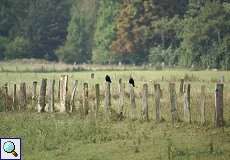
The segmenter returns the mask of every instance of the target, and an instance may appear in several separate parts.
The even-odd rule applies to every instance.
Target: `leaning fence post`
[[[55,80],[51,80],[49,86],[49,106],[48,110],[49,112],[53,112],[54,110],[54,94]]]
[[[159,122],[161,121],[161,116],[160,103],[161,93],[160,84],[154,84],[155,94],[155,100],[156,114],[156,121]]]
[[[175,87],[175,83],[170,83],[169,85],[170,99],[171,110],[172,118],[172,123],[174,124],[175,122],[179,120],[178,114],[177,111],[177,101]]]
[[[191,123],[191,118],[190,103],[190,91],[191,85],[189,84],[187,84],[185,88],[184,97],[184,118],[185,122]]]
[[[123,116],[124,103],[125,91],[125,84],[121,82],[123,81],[120,79],[119,82],[119,98],[118,113],[121,115],[119,116]]]
[[[145,82],[145,84],[143,84],[142,99],[142,119],[144,120],[148,120],[149,119],[148,114],[148,86]]]
[[[67,105],[67,101],[68,85],[68,75],[63,75],[61,76],[60,85],[60,110],[58,111],[62,112],[66,112]]]
[[[26,82],[25,84],[24,82],[20,84],[19,97],[19,110],[25,110],[26,108]]]
[[[219,83],[217,84],[216,85],[215,100],[215,126],[218,127],[223,127],[224,125],[223,110],[223,92],[224,84],[220,83]]]
[[[70,100],[70,112],[74,112],[73,111],[75,108],[75,97],[77,88],[78,82],[79,81],[75,80],[72,92]]]
[[[131,111],[131,119],[134,119],[132,120],[136,119],[136,106],[135,97],[134,88],[131,84],[129,85],[130,89],[130,97]]]
[[[110,116],[110,112],[111,102],[111,97],[110,86],[110,82],[106,82],[105,93],[105,112],[106,116]]]
[[[89,109],[89,105],[88,100],[89,96],[88,98],[89,95],[88,90],[88,83],[84,83],[83,86],[83,108],[84,116],[88,115]]]
[[[14,84],[13,89],[13,99],[12,110],[16,110],[17,100],[17,92],[16,94],[17,90],[16,86],[17,88],[16,84]]]
[[[205,89],[205,85],[203,85],[201,86],[201,90],[200,101],[201,99],[200,108],[200,121],[202,125],[205,124],[206,119],[205,118],[205,110],[206,96]]]
[[[32,99],[32,104],[34,110],[35,108],[35,107],[37,104],[37,81],[34,81],[33,84]]]
[[[42,79],[41,85],[40,88],[40,92],[38,100],[38,112],[45,112],[46,100],[46,91],[47,83],[47,79]]]

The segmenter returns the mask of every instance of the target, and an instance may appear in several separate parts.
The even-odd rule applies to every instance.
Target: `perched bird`
[[[107,74],[105,78],[106,82],[112,83],[111,79]]]
[[[130,85],[131,83],[134,88],[135,86],[134,79],[131,77],[130,76],[129,83]]]

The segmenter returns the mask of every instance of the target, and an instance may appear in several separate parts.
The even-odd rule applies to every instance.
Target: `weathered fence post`
[[[220,83],[224,83],[225,79],[223,74],[220,78]]]
[[[205,110],[206,96],[205,89],[205,85],[203,85],[201,86],[201,90],[200,101],[201,99],[200,106],[200,121],[202,125],[205,124],[206,119],[205,118],[205,112],[206,108]]]
[[[34,81],[33,84],[32,99],[32,104],[34,110],[35,108],[35,107],[37,104],[37,81]]]
[[[148,86],[145,82],[145,84],[143,84],[142,99],[142,119],[144,120],[148,120],[149,119],[148,112]]]
[[[38,100],[38,112],[45,112],[46,100],[46,91],[47,83],[47,79],[42,79],[41,85],[40,88],[40,92]]]
[[[160,84],[154,84],[155,94],[155,100],[156,114],[156,121],[159,122],[161,121],[161,116],[160,103],[161,93]]]
[[[134,119],[132,120],[136,119],[136,106],[135,97],[134,88],[131,84],[129,85],[130,89],[130,97],[131,111],[131,119]]]
[[[184,87],[184,79],[181,79],[180,82],[180,86],[179,91],[180,95],[183,95]]]
[[[54,112],[54,94],[55,80],[51,80],[49,86],[49,105],[48,112],[52,112],[50,113]]]
[[[191,123],[191,118],[190,103],[190,90],[191,86],[192,85],[188,84],[185,86],[184,99],[184,121],[190,123]]]
[[[59,78],[58,82],[58,86],[57,97],[59,102],[60,100],[60,96],[61,88],[60,90],[61,85],[60,87],[61,83],[60,85],[61,81]]]
[[[94,79],[94,75],[96,74],[92,73],[91,74],[91,79]]]
[[[83,86],[83,108],[84,116],[88,115],[89,109],[89,104],[88,100],[89,96],[88,89],[88,83],[84,83]]]
[[[220,83],[219,83],[217,84],[216,85],[215,100],[215,126],[218,127],[223,127],[224,125],[223,110],[223,91],[224,85]]]
[[[118,112],[120,116],[123,116],[124,112],[123,114],[124,105],[125,91],[125,84],[121,82],[123,81],[120,79],[119,80],[119,99]]]
[[[95,97],[96,95],[95,102],[96,100],[95,105],[96,103],[95,108],[95,115],[97,116],[99,110],[100,102],[100,89],[99,84],[96,84],[95,87]]]
[[[17,87],[16,89],[17,85],[15,84],[14,83],[13,90],[13,99],[12,110],[16,110],[17,102]]]
[[[67,101],[68,85],[68,75],[63,75],[61,76],[60,85],[60,107],[59,111],[62,112],[66,112],[67,105]]]
[[[73,88],[71,95],[70,102],[70,111],[68,112],[73,112],[73,111],[75,108],[75,97],[78,83],[78,80],[75,80]]]
[[[170,99],[171,110],[172,118],[172,123],[174,124],[175,122],[179,120],[178,114],[177,111],[177,101],[175,87],[175,83],[170,83],[169,85]]]
[[[110,84],[109,82],[106,82],[105,86],[106,84],[105,89],[105,111],[106,117],[109,117],[110,115],[111,99]]]
[[[26,98],[26,83],[22,82],[24,83],[20,83],[19,98],[19,110],[25,110],[26,108],[27,103]]]
[[[5,111],[9,111],[8,98],[8,83],[5,83],[4,86],[4,103]]]
[[[5,83],[4,86],[4,91],[7,96],[8,94],[8,83]]]

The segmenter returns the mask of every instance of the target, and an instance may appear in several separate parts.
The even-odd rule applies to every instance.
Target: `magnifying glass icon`
[[[9,141],[8,141],[4,143],[3,148],[6,153],[10,153],[14,155],[16,158],[18,155],[15,150],[15,146],[13,142]]]

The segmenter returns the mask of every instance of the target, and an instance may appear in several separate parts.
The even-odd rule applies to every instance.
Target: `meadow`
[[[23,155],[26,160],[52,159],[89,160],[163,160],[226,160],[230,159],[230,75],[228,71],[213,71],[209,70],[201,71],[194,71],[182,69],[166,69],[162,70],[144,69],[135,69],[131,68],[111,70],[101,69],[94,71],[91,70],[68,72],[61,66],[59,71],[51,69],[48,73],[40,70],[33,71],[31,68],[35,66],[40,68],[47,65],[31,64],[1,63],[0,82],[1,86],[8,82],[9,88],[9,93],[11,96],[13,84],[18,84],[22,82],[26,82],[27,88],[27,94],[30,95],[33,81],[38,81],[39,86],[42,78],[46,78],[49,80],[56,79],[55,91],[57,91],[57,82],[61,75],[69,75],[69,88],[71,89],[74,80],[78,80],[78,90],[76,96],[76,111],[72,113],[37,113],[29,109],[23,112],[0,112],[0,137],[21,137],[23,141]],[[178,95],[180,78],[184,78],[186,82],[191,84],[191,114],[192,120],[191,125],[182,121],[172,126],[169,103],[169,93],[168,88],[169,82],[175,82],[176,86],[179,117],[183,117],[183,96]],[[118,104],[118,81],[120,77],[126,84],[125,90],[127,94],[125,98],[125,118],[121,120],[114,119],[106,120],[103,114],[104,101],[103,97],[104,87],[104,78],[106,74],[110,75],[112,80],[111,89],[112,97],[112,107],[116,112]],[[129,118],[130,104],[128,94],[128,81],[130,74],[135,80],[136,85],[135,89],[137,109],[139,115],[141,108],[141,101],[142,85],[147,82],[149,89],[149,121],[138,120],[132,120]],[[98,117],[94,120],[90,115],[82,119],[78,111],[84,82],[89,83],[89,94],[93,94],[93,87],[95,83],[99,83],[101,90],[101,103]],[[225,125],[221,128],[214,128],[215,85],[223,75],[224,77],[224,115]],[[156,124],[155,115],[153,85],[154,82],[160,83],[163,95],[161,99],[161,106],[163,121]],[[199,120],[200,90],[202,84],[206,84],[206,115],[207,121],[205,125],[200,125]],[[95,74],[94,81],[90,77],[91,73]],[[57,99],[55,105],[59,105]],[[31,108],[30,103],[27,108]]]

